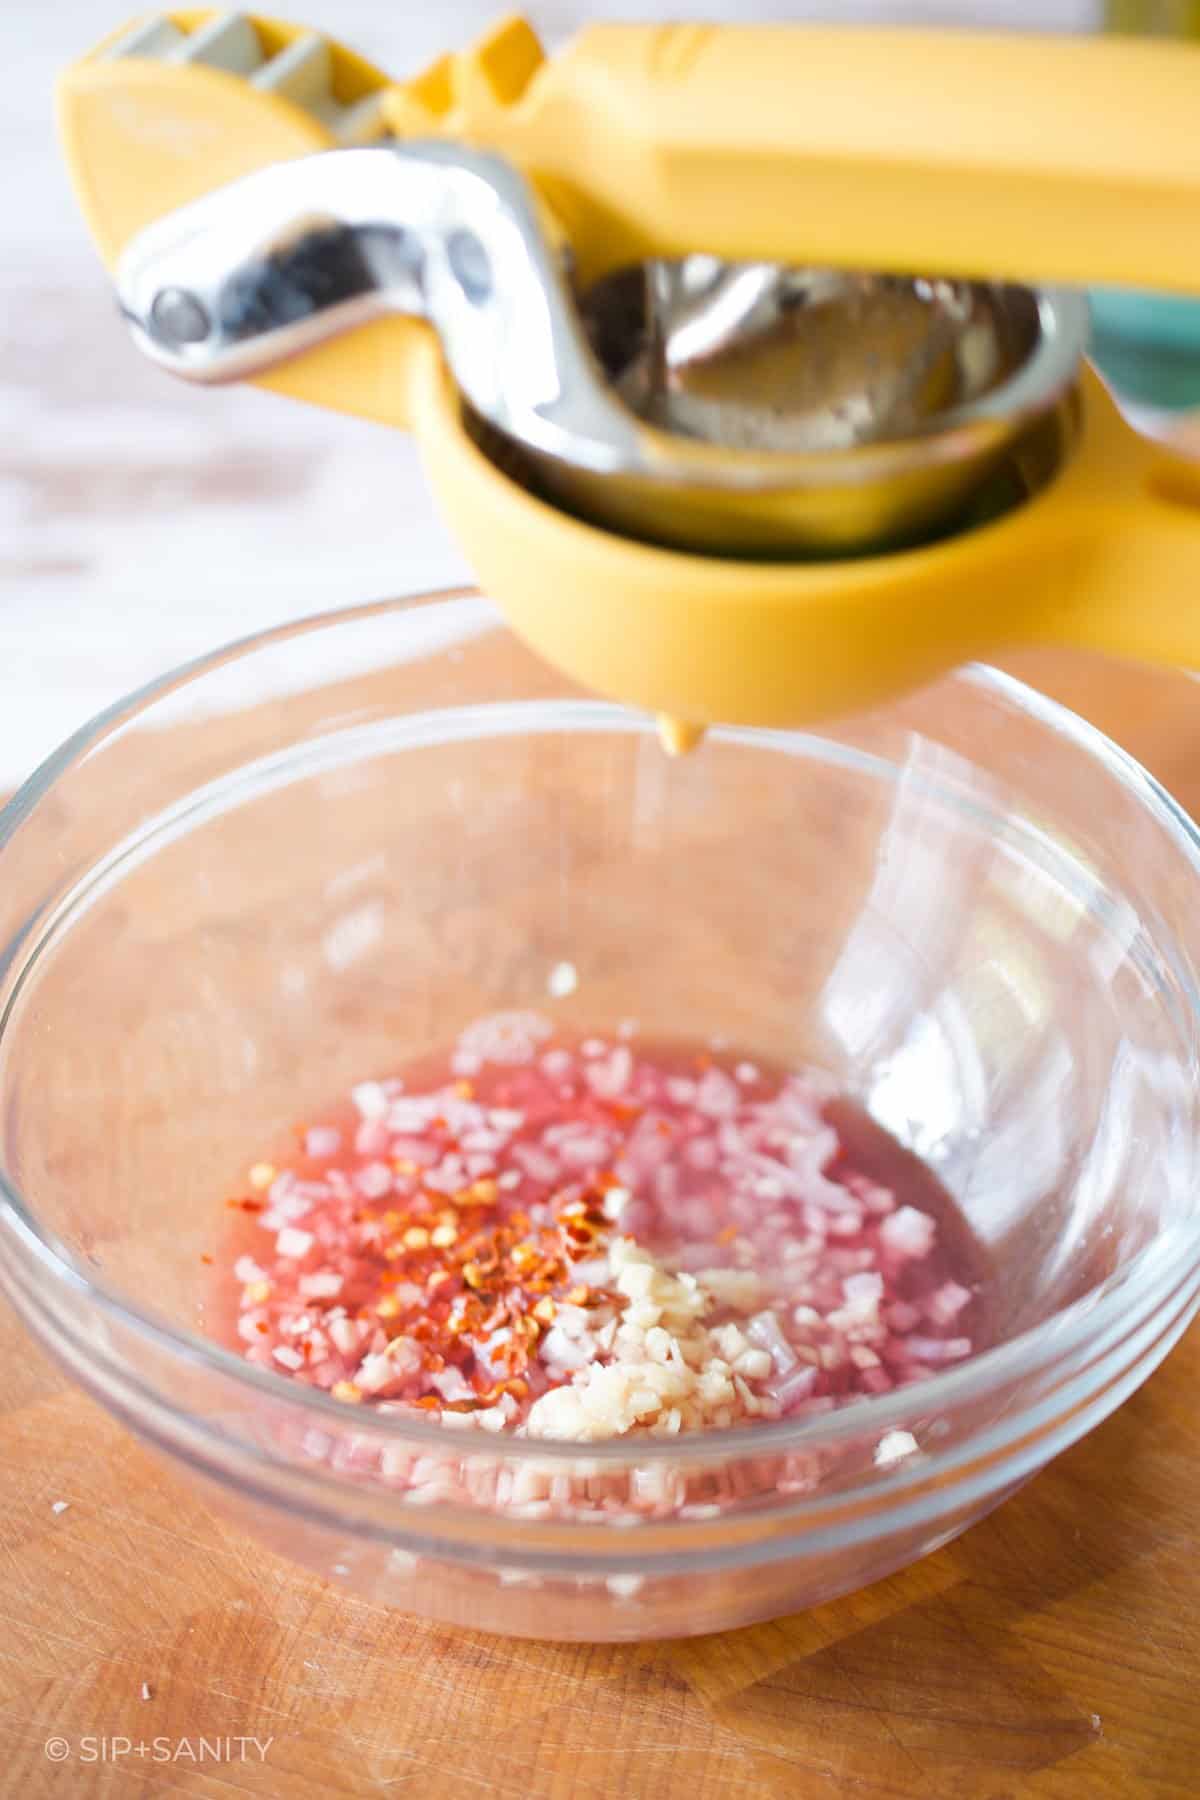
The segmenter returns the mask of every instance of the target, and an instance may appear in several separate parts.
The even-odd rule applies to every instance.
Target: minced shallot
[[[920,1191],[898,1193],[858,1167],[831,1120],[829,1081],[701,1051],[636,1046],[634,1025],[568,1042],[538,1013],[496,1014],[468,1025],[443,1063],[356,1085],[346,1106],[297,1130],[300,1153],[286,1164],[256,1161],[231,1206],[247,1216],[223,1275],[236,1285],[236,1339],[246,1359],[354,1405],[379,1405],[490,1432],[585,1443],[625,1435],[665,1436],[810,1414],[893,1389],[961,1361],[972,1352],[973,1269],[955,1262]]]

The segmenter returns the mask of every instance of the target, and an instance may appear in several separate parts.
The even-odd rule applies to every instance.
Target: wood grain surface
[[[1193,1330],[1159,1373],[1117,1415],[964,1537],[923,1562],[863,1592],[797,1616],[709,1638],[629,1648],[507,1642],[425,1624],[345,1596],[235,1534],[43,1359],[7,1312],[0,1319],[7,1378],[0,1403],[0,1610],[0,1795],[259,1795],[286,1800],[332,1795],[631,1797],[635,1800],[751,1800],[752,1796],[1122,1800],[1200,1792],[1199,1620],[1200,1616],[1200,1334]],[[1192,685],[1087,659],[1027,657],[1009,666],[1068,700],[1134,749],[1193,811],[1200,807],[1200,696]]]

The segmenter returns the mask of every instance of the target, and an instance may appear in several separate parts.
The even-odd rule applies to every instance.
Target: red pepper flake
[[[265,1202],[249,1197],[230,1198],[226,1203],[229,1208],[242,1210],[248,1213],[257,1213],[265,1210]]]
[[[202,1253],[200,1258],[201,1263],[210,1266],[213,1264],[214,1260],[211,1255]]]

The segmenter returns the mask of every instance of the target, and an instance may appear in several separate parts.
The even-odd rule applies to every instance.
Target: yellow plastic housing
[[[1153,661],[1200,665],[1200,472],[1156,450],[1130,431],[1094,374],[1084,380],[1085,429],[1080,450],[1050,488],[997,522],[929,547],[829,564],[748,564],[648,547],[565,516],[498,471],[464,432],[454,391],[436,354],[411,364],[410,408],[432,491],[484,586],[520,633],[551,662],[601,692],[683,721],[789,726],[864,708],[961,663],[1030,641],[1082,645]]]

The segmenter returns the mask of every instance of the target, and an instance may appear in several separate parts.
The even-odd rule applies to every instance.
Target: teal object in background
[[[1100,371],[1125,400],[1167,411],[1186,410],[1200,406],[1200,299],[1105,289],[1090,294],[1093,331],[1091,354]],[[1200,0],[1108,0],[1103,10],[1101,29],[1112,33],[1195,41],[1200,39]]]
[[[1091,292],[1092,331],[1091,356],[1104,376],[1125,400],[1170,411],[1200,407],[1200,299],[1104,289]]]

